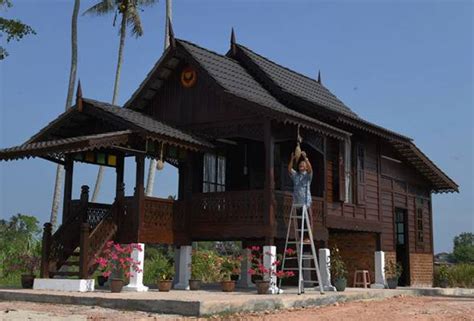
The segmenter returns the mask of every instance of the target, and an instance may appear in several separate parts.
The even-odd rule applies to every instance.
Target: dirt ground
[[[92,307],[65,305],[42,304],[23,302],[0,302],[0,320],[66,320],[70,321],[83,320],[203,320],[229,320],[233,321],[248,320],[254,321],[259,320],[281,320],[287,321],[296,320],[300,321],[311,320],[358,320],[362,321],[383,320],[397,321],[412,320],[474,320],[474,298],[444,297],[405,297],[402,296],[378,301],[365,301],[336,304],[330,306],[288,310],[268,311],[260,313],[251,313],[223,316],[215,316],[207,319],[199,318],[186,318],[174,315],[165,315],[115,310],[97,307]]]

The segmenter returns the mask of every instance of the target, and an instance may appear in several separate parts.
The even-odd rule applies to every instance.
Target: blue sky
[[[460,185],[461,193],[433,196],[435,251],[451,250],[453,237],[460,232],[474,230],[473,151],[474,147],[473,114],[473,1],[204,1],[175,1],[173,7],[173,26],[176,35],[221,53],[227,52],[231,26],[236,29],[237,41],[274,60],[313,78],[321,68],[324,84],[359,115],[368,120],[414,138],[417,145],[440,167]],[[36,29],[37,35],[16,43],[5,44],[11,55],[0,64],[0,146],[5,147],[22,143],[64,110],[70,55],[70,19],[73,1],[59,0],[16,0],[6,15],[22,19]],[[118,43],[118,30],[112,26],[113,15],[100,17],[79,16],[79,59],[78,74],[81,80],[84,96],[105,101],[111,101]],[[55,168],[55,164],[39,159],[0,163],[0,218],[6,218],[17,213],[36,215],[43,223],[49,218]],[[164,0],[141,13],[146,35],[139,39],[127,38],[120,91],[120,105],[128,99],[162,52],[164,29]],[[156,178],[155,192],[161,196],[177,194],[177,173],[169,164]],[[78,164],[75,168],[74,197],[78,197],[81,184],[93,185],[97,167]],[[108,171],[100,201],[109,202],[113,196],[114,172]],[[127,193],[132,193],[133,175],[126,177]],[[82,0],[81,12],[96,1]],[[130,169],[135,165],[127,162]]]

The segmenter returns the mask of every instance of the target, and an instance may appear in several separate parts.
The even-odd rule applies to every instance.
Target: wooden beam
[[[264,194],[264,220],[265,224],[268,228],[268,232],[266,234],[265,245],[273,245],[276,232],[275,227],[275,223],[274,194],[275,187],[274,172],[274,138],[272,134],[272,127],[270,119],[264,119],[264,137],[265,159],[265,171]]]
[[[63,210],[62,223],[64,224],[69,216],[70,212],[70,203],[72,198],[73,178],[73,171],[74,163],[71,155],[67,154],[65,158],[65,163],[64,168],[65,172],[64,187],[63,206]]]

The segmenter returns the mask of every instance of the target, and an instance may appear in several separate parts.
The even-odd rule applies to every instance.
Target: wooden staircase
[[[80,200],[71,201],[67,210],[67,219],[58,229],[53,235],[50,222],[44,225],[42,248],[41,273],[41,278],[50,278],[54,277],[67,278],[71,277],[84,278],[90,277],[94,272],[97,267],[95,260],[96,256],[99,255],[107,242],[114,239],[118,228],[115,220],[118,210],[117,201],[113,205],[93,203],[88,203],[89,195],[89,188],[83,185]]]

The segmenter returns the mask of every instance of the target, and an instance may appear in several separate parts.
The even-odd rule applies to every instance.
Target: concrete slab
[[[98,290],[94,292],[78,293],[72,293],[38,290],[12,289],[0,289],[0,301],[23,301],[45,303],[97,306],[122,310],[132,310],[157,313],[174,314],[189,316],[203,316],[217,314],[225,314],[250,311],[258,311],[297,307],[322,306],[337,303],[361,300],[380,299],[401,295],[413,296],[430,295],[440,295],[474,297],[474,289],[402,288],[394,290],[368,289],[360,289],[350,288],[345,292],[329,292],[323,295],[313,290],[308,290],[302,295],[296,295],[296,288],[286,288],[285,293],[278,295],[257,295],[254,290],[246,290],[230,293],[224,293],[216,289],[196,291],[173,290],[167,293],[152,289],[148,292],[111,293],[104,290]]]
[[[35,290],[50,290],[54,291],[77,292],[94,292],[95,280],[93,279],[60,279],[50,278],[46,279],[42,278],[35,278],[33,288]]]

